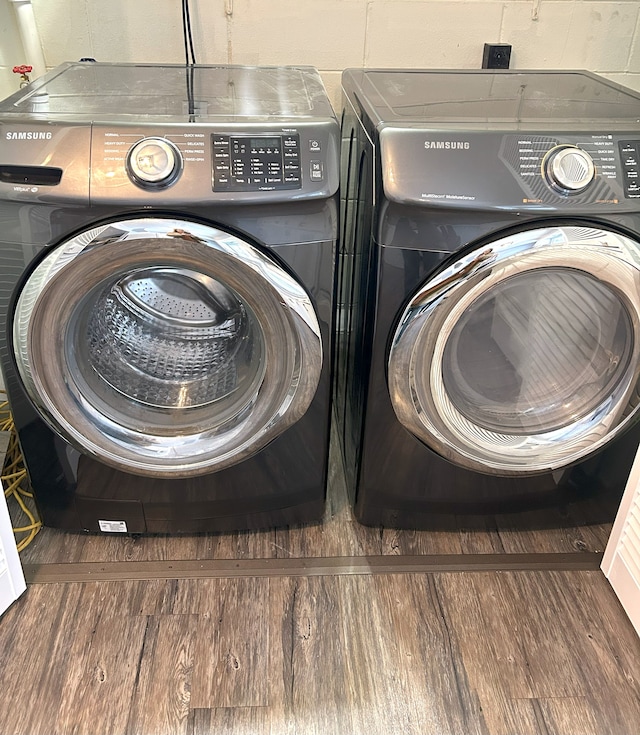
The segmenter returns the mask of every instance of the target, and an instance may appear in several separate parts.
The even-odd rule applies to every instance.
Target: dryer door
[[[586,227],[546,227],[500,239],[467,255],[424,284],[405,309],[394,336],[388,362],[388,382],[394,410],[401,423],[431,448],[461,466],[486,473],[506,475],[537,473],[562,468],[592,453],[621,432],[636,417],[640,400],[638,393],[640,370],[640,244],[620,234]]]
[[[51,251],[31,274],[19,297],[14,318],[14,347],[17,366],[30,397],[52,427],[81,450],[119,469],[143,475],[185,477],[227,467],[253,454],[303,416],[317,389],[323,356],[319,324],[305,288],[256,247],[228,233],[185,221],[152,218],[121,221],[80,234]]]

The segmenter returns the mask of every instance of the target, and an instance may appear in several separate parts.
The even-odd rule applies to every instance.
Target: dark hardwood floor
[[[526,571],[162,580],[33,584],[0,622],[2,707],[0,730],[4,735],[361,735],[443,735],[452,734],[637,735],[640,718],[640,643],[601,572]]]
[[[636,735],[640,730],[640,642],[598,566],[611,525],[582,523],[562,509],[555,511],[557,524],[535,512],[516,525],[507,517],[493,519],[482,528],[424,532],[365,528],[352,520],[339,464],[334,457],[326,519],[316,526],[230,534],[130,537],[71,534],[45,528],[22,555],[30,587],[0,621],[1,668],[0,735],[385,735],[392,732],[404,735]]]

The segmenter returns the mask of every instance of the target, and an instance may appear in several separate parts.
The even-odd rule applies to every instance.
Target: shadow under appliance
[[[63,65],[0,104],[0,344],[3,372],[28,472],[44,523],[53,527],[113,532],[194,532],[251,528],[319,520],[323,513],[327,467],[334,257],[336,251],[339,129],[317,71],[310,68],[197,67],[76,63]]]
[[[342,240],[339,270],[337,405],[346,469],[358,519],[366,524],[424,528],[544,507],[556,508],[588,498],[602,520],[612,521],[637,446],[640,360],[640,96],[592,74],[578,72],[346,70],[343,75],[342,164]]]

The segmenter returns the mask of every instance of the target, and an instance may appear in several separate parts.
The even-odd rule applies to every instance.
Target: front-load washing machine
[[[358,519],[366,524],[422,528],[499,514],[517,514],[536,507],[560,508],[588,497],[598,516],[613,516],[638,444],[640,336],[640,95],[589,73],[576,72],[347,70],[343,75],[342,164],[342,209],[335,390],[346,468]]]
[[[310,68],[272,68],[98,64],[66,63],[0,104],[0,343],[3,374],[29,477],[44,524],[54,527],[112,532],[196,532],[253,528],[319,520],[324,507],[329,422],[334,258],[336,252],[339,128],[317,72]]]

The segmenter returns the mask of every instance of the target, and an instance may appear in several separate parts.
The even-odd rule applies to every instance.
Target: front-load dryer
[[[0,339],[2,369],[28,473],[44,524],[58,528],[113,532],[196,532],[241,529],[318,521],[323,513],[328,456],[334,256],[336,248],[339,128],[317,72],[310,68],[197,67],[76,63],[63,65],[0,104]]]
[[[336,382],[337,410],[347,473],[358,519],[366,524],[421,528],[510,513],[510,524],[533,508],[563,509],[571,501],[596,510],[592,522],[611,521],[638,444],[640,344],[640,95],[591,74],[563,72],[348,70],[343,74],[342,167],[342,240],[339,270]],[[550,512],[554,524],[563,515]]]

